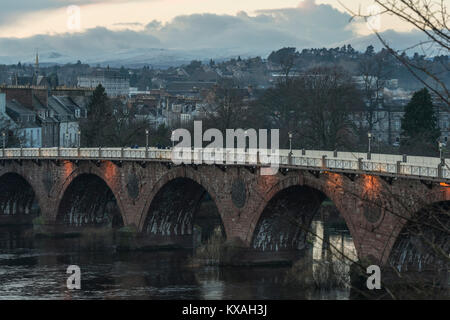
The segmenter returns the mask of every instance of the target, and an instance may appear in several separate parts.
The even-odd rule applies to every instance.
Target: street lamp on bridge
[[[3,145],[3,149],[5,149],[6,145],[6,134],[3,130],[2,135]]]
[[[70,143],[69,137],[69,133],[66,132],[64,135],[63,147],[69,147]]]
[[[245,152],[249,151],[248,150],[248,145],[247,140],[248,134],[248,130],[245,130]]]
[[[288,133],[289,138],[290,150],[289,154],[292,156],[292,143],[293,133],[291,132]]]
[[[440,155],[440,159],[442,163],[444,159],[443,156],[443,148],[444,144],[443,143],[439,141],[438,144]]]
[[[77,145],[78,143],[78,148],[80,148],[81,144],[81,132],[79,129],[77,133],[78,135],[78,140],[77,143],[78,141]]]
[[[172,131],[171,136],[172,145],[172,149],[174,149],[174,131]]]
[[[149,130],[147,129],[145,130],[146,138],[146,150],[148,150],[149,144]]]
[[[372,133],[370,132],[368,132],[368,152],[367,159],[370,160],[371,158],[371,147]]]

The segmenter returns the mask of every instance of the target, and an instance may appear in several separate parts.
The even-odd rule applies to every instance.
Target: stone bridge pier
[[[328,198],[335,204],[350,230],[359,258],[368,258],[382,264],[386,264],[399,235],[411,216],[430,205],[450,201],[450,188],[443,184],[412,179],[326,172],[322,170],[283,169],[275,176],[261,176],[258,168],[239,166],[201,165],[197,166],[175,166],[167,162],[112,161],[20,160],[3,160],[0,167],[0,209],[0,223],[7,215],[9,219],[30,214],[37,206],[45,224],[68,226],[78,228],[94,225],[126,226],[135,228],[140,234],[162,238],[176,236],[188,237],[192,235],[197,213],[203,200],[208,199],[213,205],[202,210],[219,216],[227,239],[238,239],[246,246],[256,251],[275,252],[300,249],[305,245],[306,237],[313,218],[323,201]],[[11,201],[11,195],[21,194],[15,201]]]

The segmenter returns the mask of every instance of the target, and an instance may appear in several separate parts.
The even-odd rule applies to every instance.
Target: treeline
[[[146,131],[148,129],[149,145],[154,146],[166,147],[170,146],[170,130],[166,127],[162,126],[155,130],[149,127],[148,116],[138,115],[136,110],[128,106],[126,102],[120,99],[112,98],[108,97],[103,87],[100,84],[95,90],[88,106],[88,111],[87,118],[80,121],[81,143],[82,147],[130,147],[139,146],[141,147],[146,145]]]
[[[419,89],[424,85],[412,76],[408,69],[384,48],[377,52],[372,45],[368,46],[364,52],[356,51],[350,44],[339,48],[304,49],[300,51],[293,47],[287,47],[271,53],[268,58],[268,61],[276,65],[285,66],[290,65],[293,70],[304,71],[308,69],[312,66],[320,66],[339,65],[354,75],[359,75],[359,66],[363,61],[380,56],[386,57],[383,62],[385,71],[389,74],[391,78],[399,79],[399,86],[413,91]],[[422,69],[429,70],[435,74],[439,74],[439,80],[450,86],[450,74],[448,71],[450,68],[450,55],[440,55],[429,58],[416,52],[411,56],[402,55],[402,57],[409,60]],[[419,76],[424,78],[428,77],[425,73],[418,71]]]

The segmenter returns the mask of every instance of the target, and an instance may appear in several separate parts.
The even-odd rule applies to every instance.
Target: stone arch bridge
[[[298,248],[305,239],[305,231],[323,200],[327,198],[333,201],[346,222],[360,258],[369,257],[382,263],[386,262],[400,232],[413,214],[432,204],[450,202],[450,161],[444,159],[371,154],[370,161],[365,154],[319,151],[280,151],[279,170],[275,175],[261,175],[262,163],[249,161],[245,151],[240,162],[237,152],[234,162],[215,160],[213,164],[195,164],[173,165],[171,150],[143,149],[8,149],[0,150],[0,194],[1,218],[16,219],[38,208],[41,216],[47,224],[71,224],[80,227],[103,220],[101,215],[78,216],[79,211],[115,212],[115,218],[108,223],[135,227],[138,232],[163,236],[192,234],[193,216],[205,194],[214,202],[228,239],[238,238],[247,246],[256,250],[271,251]],[[220,149],[219,153],[226,157],[226,151]],[[295,223],[287,222],[289,218],[296,219]]]

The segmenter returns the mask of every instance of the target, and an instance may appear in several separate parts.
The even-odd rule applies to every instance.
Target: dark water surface
[[[118,252],[114,240],[94,236],[87,238],[59,239],[40,239],[25,236],[29,230],[1,227],[0,232],[0,299],[234,299],[238,300],[249,299],[349,299],[349,289],[306,290],[288,285],[285,280],[289,267],[248,267],[244,268],[228,267],[189,267],[190,251]],[[81,270],[81,290],[68,290],[65,284],[69,275],[66,271],[69,265],[78,265]],[[353,246],[352,240],[344,230],[344,234],[335,234],[337,241],[341,240],[341,246]],[[313,251],[320,249],[321,242],[315,242]],[[322,229],[319,223],[315,228]]]

